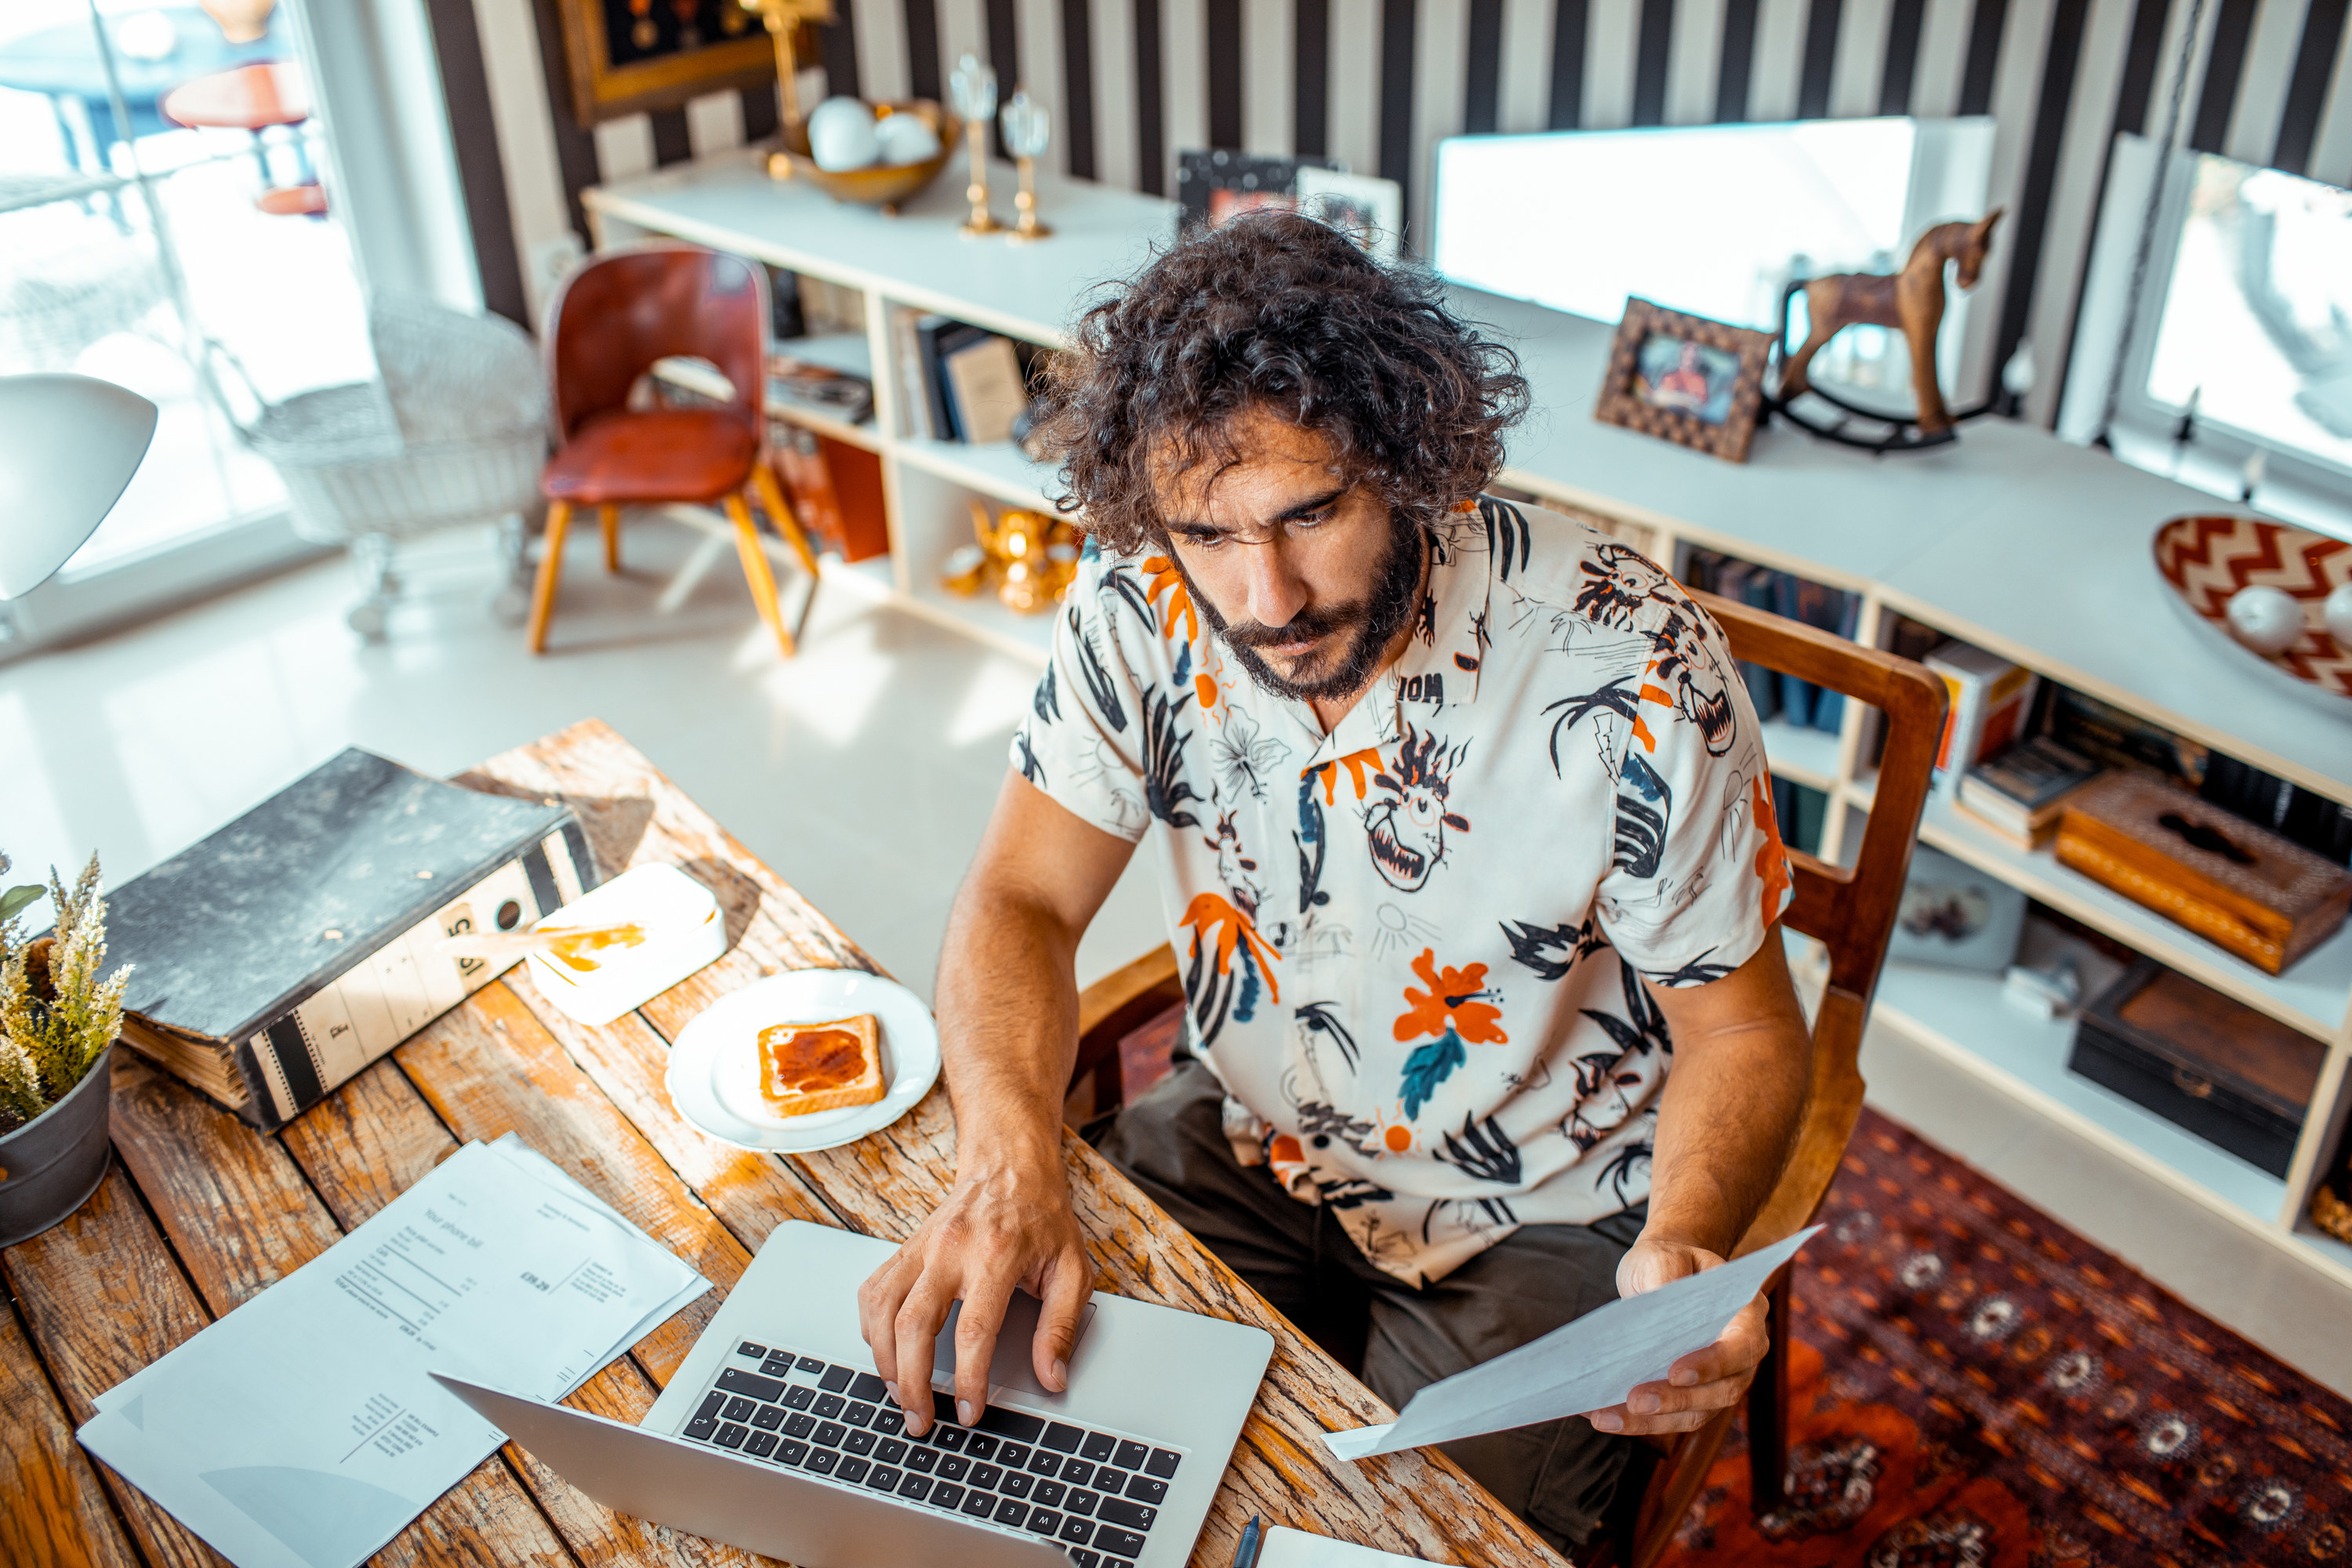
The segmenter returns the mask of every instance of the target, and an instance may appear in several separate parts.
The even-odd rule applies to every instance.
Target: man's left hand
[[[1696,1429],[1720,1410],[1735,1405],[1744,1395],[1769,1345],[1765,1298],[1760,1294],[1741,1310],[1716,1342],[1673,1363],[1665,1381],[1637,1384],[1623,1404],[1591,1413],[1589,1419],[1598,1430],[1614,1434],[1673,1434]],[[1621,1297],[1636,1295],[1724,1263],[1726,1258],[1698,1247],[1643,1237],[1622,1258],[1616,1275]]]

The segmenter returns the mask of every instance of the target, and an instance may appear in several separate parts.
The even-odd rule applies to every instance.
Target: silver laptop
[[[775,1229],[638,1427],[436,1373],[436,1380],[589,1497],[612,1510],[811,1568],[1184,1568],[1269,1360],[1273,1340],[1264,1330],[1096,1292],[1060,1395],[1045,1393],[1029,1368],[1037,1303],[1017,1291],[992,1365],[990,1406],[974,1427],[938,1420],[921,1440],[909,1438],[859,1332],[855,1290],[895,1247],[848,1232],[793,1220]],[[933,1372],[939,1408],[952,1411],[952,1320]]]

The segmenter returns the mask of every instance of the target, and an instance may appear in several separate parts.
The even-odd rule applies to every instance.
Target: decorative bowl
[[[2226,515],[2188,515],[2170,520],[2157,530],[2153,547],[2157,568],[2187,610],[2246,657],[2259,659],[2311,689],[2352,700],[2352,649],[2336,642],[2323,620],[2322,605],[2333,589],[2352,580],[2352,543],[2301,528],[2252,517]],[[2276,655],[2259,654],[2230,633],[2228,602],[2243,588],[2259,584],[2282,589],[2305,609],[2303,636]]]
[[[881,113],[912,113],[929,123],[941,145],[936,156],[918,163],[835,171],[822,170],[811,156],[805,121],[788,121],[781,136],[781,150],[771,153],[767,170],[773,179],[803,178],[840,201],[873,205],[895,216],[898,205],[928,186],[961,148],[964,127],[958,119],[932,100],[901,100],[879,106]]]

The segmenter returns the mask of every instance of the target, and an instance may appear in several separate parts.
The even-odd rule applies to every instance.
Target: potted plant
[[[58,915],[51,934],[28,943],[21,942],[17,920],[43,891],[31,884],[0,892],[0,1247],[15,1244],[49,1228],[77,1209],[103,1180],[109,1155],[109,1060],[119,1030],[127,967],[100,979],[105,952],[105,906],[98,892],[100,863],[95,855],[70,892],[52,875],[49,889]],[[8,869],[7,858],[0,854],[0,875]]]

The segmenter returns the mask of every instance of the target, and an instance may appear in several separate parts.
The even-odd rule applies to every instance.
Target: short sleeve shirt
[[[1012,758],[1029,782],[1083,820],[1134,842],[1156,826],[1167,917],[1186,995],[1188,1042],[1225,1087],[1227,1135],[1297,1199],[1326,1205],[1370,1262],[1409,1284],[1438,1279],[1525,1223],[1592,1223],[1646,1198],[1658,1103],[1674,1047],[1643,980],[1694,986],[1727,974],[1755,953],[1791,893],[1755,715],[1719,628],[1664,572],[1627,546],[1563,516],[1482,498],[1436,539],[1422,618],[1406,651],[1328,736],[1308,706],[1262,689],[1200,618],[1170,560],[1087,552]]]

